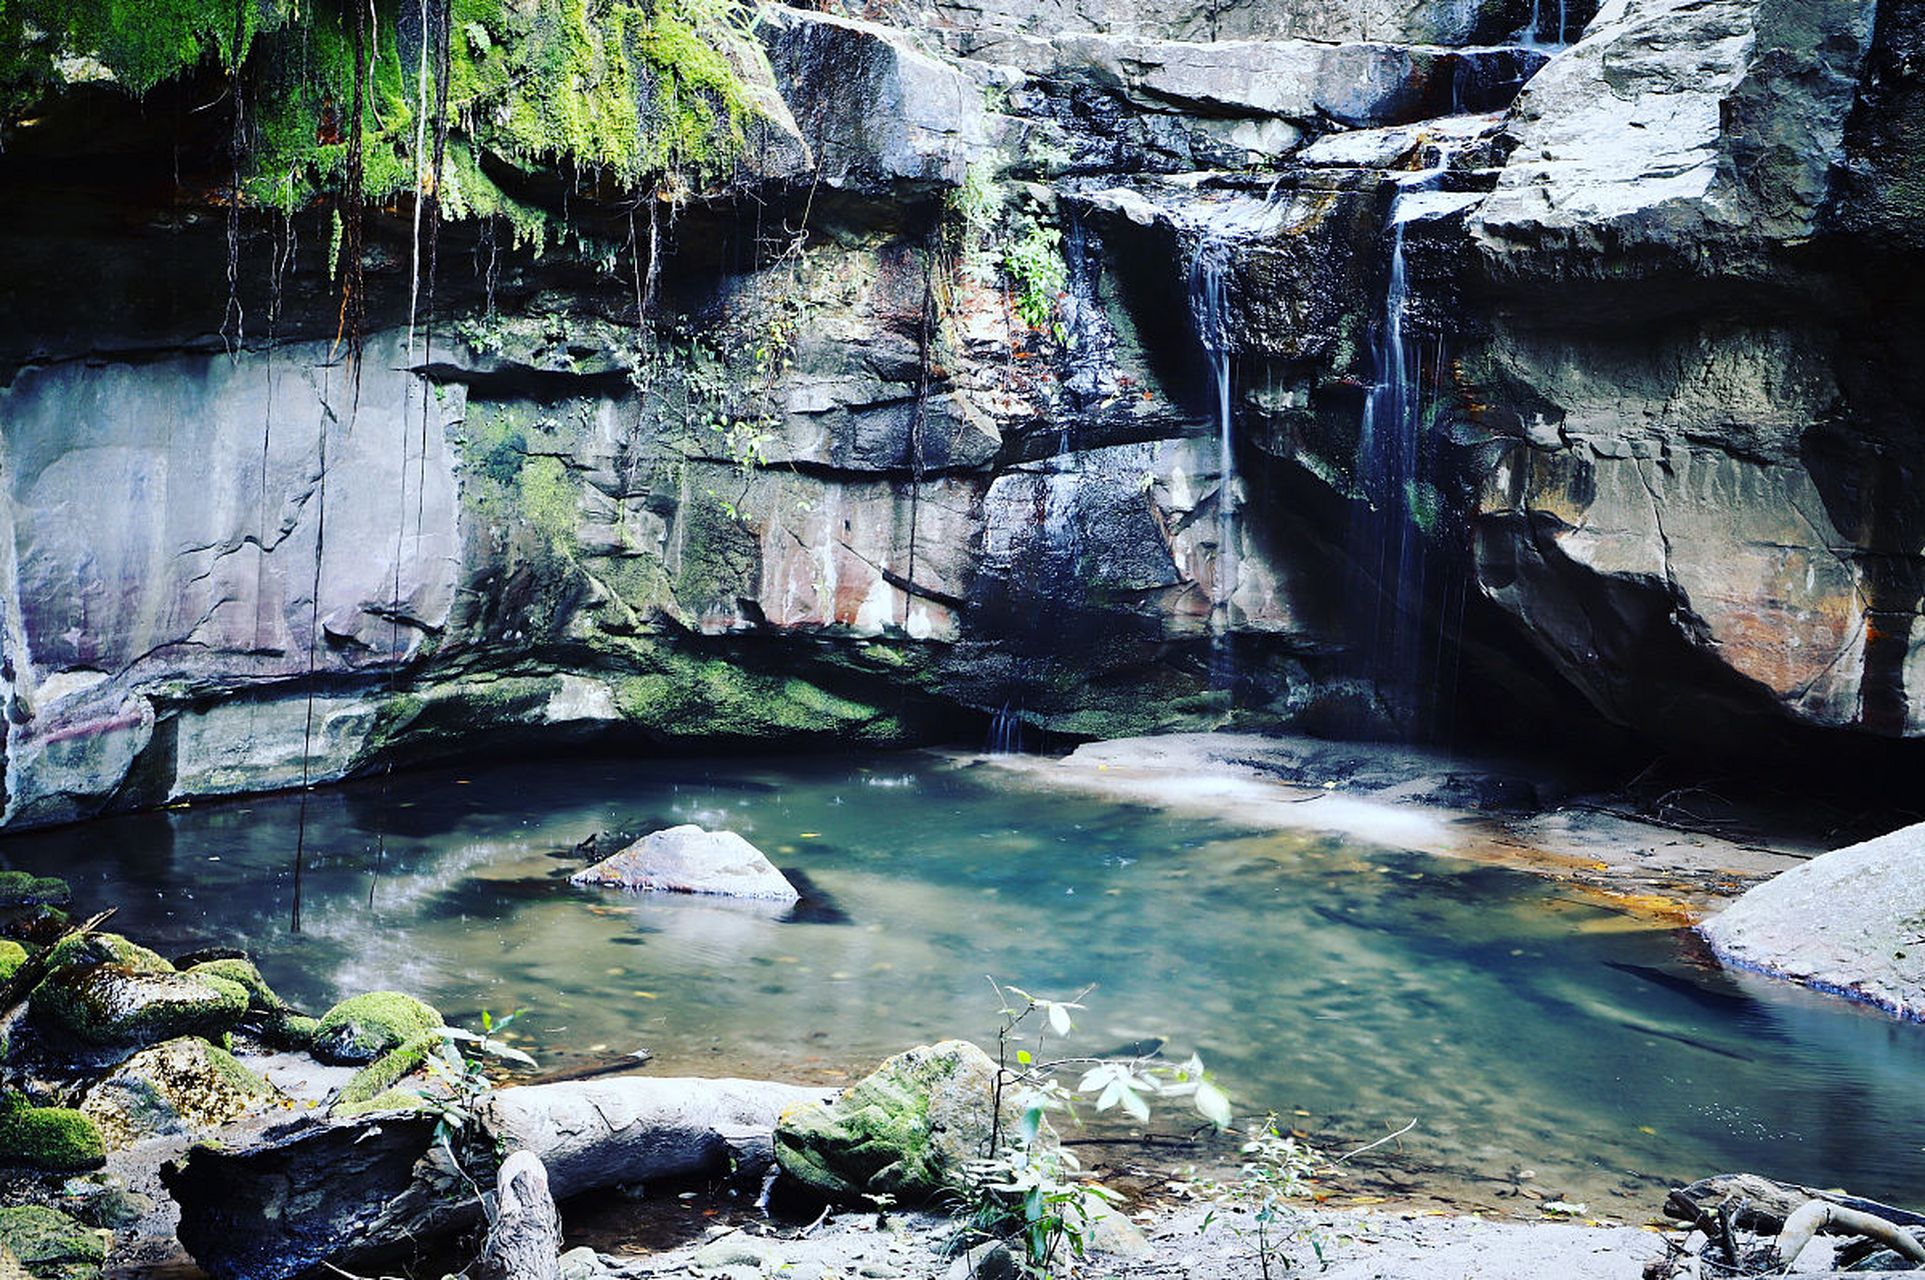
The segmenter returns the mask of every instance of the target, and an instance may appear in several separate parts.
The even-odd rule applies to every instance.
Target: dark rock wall
[[[432,325],[405,326],[412,256],[405,210],[377,216],[366,261],[376,306],[358,370],[343,358],[323,218],[230,221],[200,190],[190,92],[140,101],[79,87],[0,160],[0,683],[6,695],[6,821],[36,824],[191,796],[270,788],[477,749],[596,737],[643,743],[898,741],[974,735],[997,713],[1066,735],[1225,724],[1436,735],[1586,724],[1579,737],[1797,752],[1831,730],[1883,741],[1925,730],[1917,363],[1919,25],[1910,3],[1612,0],[1571,48],[1503,46],[1532,19],[1528,4],[1228,4],[1199,13],[1024,3],[889,8],[887,25],[781,9],[760,26],[793,127],[732,186],[671,212],[568,195],[571,238],[537,252],[486,226],[451,225],[441,242]],[[1198,337],[1199,272],[1220,287],[1233,433],[1224,453],[1214,360]],[[1003,252],[1028,242],[1056,267],[1038,273]]]

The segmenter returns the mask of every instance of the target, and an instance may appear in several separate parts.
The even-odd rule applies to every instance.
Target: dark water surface
[[[1765,980],[1735,980],[1688,965],[1681,941],[1530,876],[1300,833],[1280,834],[1032,790],[1000,771],[917,754],[817,760],[573,760],[403,775],[310,795],[298,934],[291,930],[298,798],[273,797],[114,820],[0,840],[0,863],[70,879],[79,909],[119,905],[115,926],[167,953],[215,943],[247,947],[284,997],[315,1012],[348,993],[391,987],[422,994],[458,1024],[519,1007],[521,1043],[551,1067],[646,1046],[658,1071],[833,1078],[910,1044],[939,1037],[993,1038],[995,1004],[985,974],[1057,997],[1096,983],[1072,1046],[1087,1053],[1163,1036],[1173,1054],[1199,1050],[1245,1112],[1304,1110],[1303,1126],[1361,1140],[1416,1119],[1405,1159],[1447,1172],[1535,1172],[1527,1185],[1624,1214],[1655,1214],[1663,1181],[1740,1168],[1901,1202],[1925,1202],[1925,1029]],[[572,847],[593,831],[640,833],[682,821],[737,830],[820,891],[800,916],[679,897],[632,898],[568,886]]]

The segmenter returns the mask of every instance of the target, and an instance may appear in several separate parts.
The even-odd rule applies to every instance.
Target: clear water
[[[407,775],[311,795],[299,934],[290,931],[297,798],[256,799],[14,837],[0,843],[0,862],[72,880],[82,908],[119,904],[118,927],[167,950],[217,943],[247,946],[283,995],[314,1010],[355,991],[394,986],[424,994],[455,1021],[526,1006],[516,1028],[548,1066],[646,1046],[657,1070],[833,1078],[922,1039],[994,1035],[988,974],[1057,996],[1094,984],[1075,1044],[1089,1052],[1159,1035],[1177,1052],[1200,1049],[1246,1111],[1302,1109],[1304,1128],[1358,1140],[1417,1119],[1400,1159],[1449,1179],[1536,1171],[1530,1186],[1631,1215],[1656,1212],[1665,1182],[1738,1167],[1899,1201],[1925,1201],[1925,1029],[1764,980],[1739,983],[1684,963],[1681,942],[1532,877],[1328,839],[1241,831],[1234,825],[1025,790],[998,768],[915,754],[803,761],[566,761]],[[639,833],[683,820],[735,829],[811,880],[826,901],[797,917],[682,898],[635,898],[569,887],[570,848],[594,830]]]

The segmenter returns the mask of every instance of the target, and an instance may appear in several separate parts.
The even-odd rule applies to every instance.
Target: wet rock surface
[[[818,1196],[858,1204],[866,1197],[885,1195],[902,1204],[921,1204],[946,1191],[962,1190],[966,1165],[990,1150],[996,1094],[996,1065],[979,1047],[960,1040],[916,1048],[891,1058],[831,1102],[798,1107],[784,1113],[775,1130],[775,1155],[783,1170]],[[1013,1103],[1005,1123],[1015,1126]]]
[[[727,831],[707,831],[690,823],[653,833],[570,877],[573,884],[618,888],[636,892],[675,893],[794,903],[801,895],[763,853],[738,834]]]
[[[1699,928],[1725,963],[1850,996],[1912,1019],[1925,1019],[1925,952],[1917,943],[1925,931],[1925,892],[1919,887],[1925,866],[1925,827],[1911,826],[1882,837],[1823,854],[1747,891]]]
[[[527,190],[618,250],[529,253],[451,224],[447,256],[491,264],[442,288],[432,334],[405,327],[405,235],[375,228],[376,300],[352,397],[330,352],[339,306],[314,223],[282,271],[275,336],[221,349],[227,241],[215,217],[116,239],[140,191],[77,190],[47,175],[62,143],[22,138],[0,214],[11,279],[0,338],[7,434],[0,502],[7,824],[30,825],[540,742],[871,744],[978,735],[990,718],[1075,737],[1222,726],[1404,736],[1578,723],[1584,742],[1792,757],[1821,740],[1876,754],[1925,726],[1917,660],[1925,521],[1915,497],[1919,235],[1911,123],[1919,113],[1910,0],[1859,0],[1813,12],[1758,0],[1548,5],[1294,0],[1168,15],[1126,0],[909,0],[845,15],[773,7],[756,29],[770,66],[750,77],[767,125],[737,181],[662,226],[533,174]],[[234,244],[246,264],[273,259],[276,230],[243,217]],[[235,306],[266,314],[266,277],[240,269]]]

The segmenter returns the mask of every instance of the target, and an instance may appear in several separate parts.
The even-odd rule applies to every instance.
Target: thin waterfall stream
[[[1238,493],[1232,406],[1231,321],[1225,278],[1229,268],[1230,248],[1223,240],[1207,238],[1199,243],[1193,259],[1189,285],[1189,304],[1197,336],[1211,368],[1215,392],[1218,445],[1218,485],[1215,506],[1215,554],[1210,593],[1211,688],[1227,690],[1234,688],[1235,668],[1231,639],[1234,600],[1238,579],[1237,515]]]
[[[1367,664],[1399,706],[1407,730],[1436,731],[1438,714],[1451,700],[1455,678],[1454,646],[1448,635],[1452,613],[1462,620],[1462,578],[1431,565],[1430,545],[1446,512],[1435,482],[1431,420],[1445,400],[1448,359],[1443,333],[1413,324],[1414,297],[1409,256],[1409,231],[1417,224],[1463,212],[1478,197],[1444,188],[1454,158],[1448,146],[1433,145],[1424,167],[1398,177],[1386,218],[1388,246],[1383,312],[1373,340],[1374,382],[1364,402],[1358,436],[1356,477],[1361,503],[1352,532],[1354,572],[1362,577],[1350,594],[1353,608],[1363,611],[1358,632]]]

